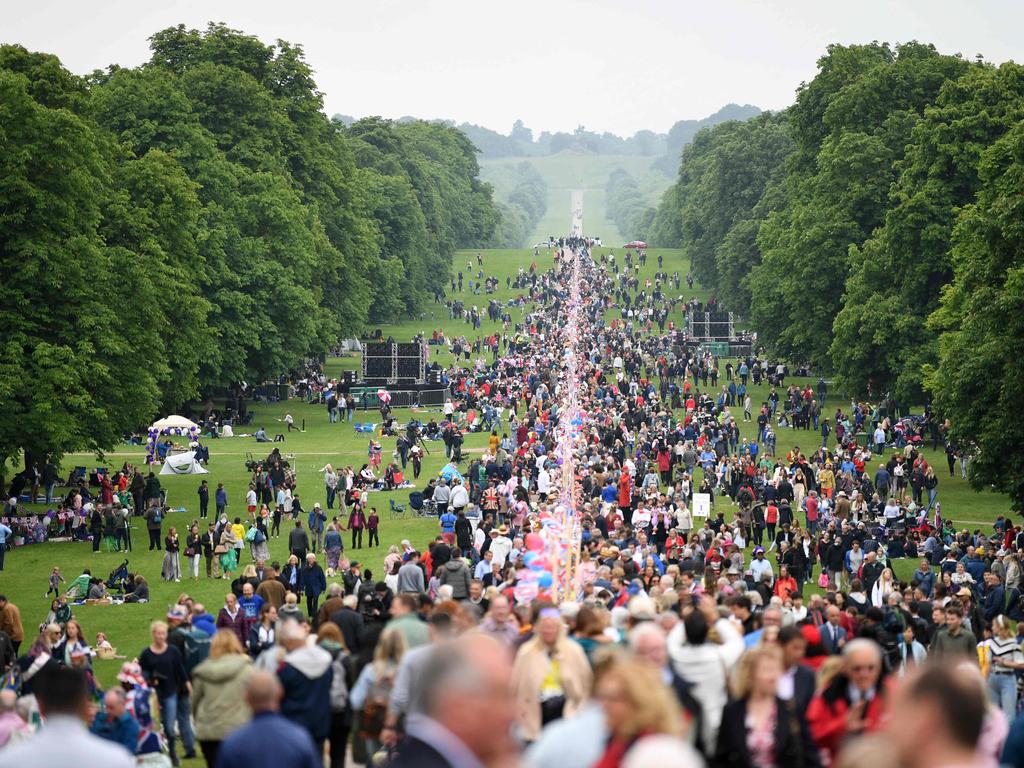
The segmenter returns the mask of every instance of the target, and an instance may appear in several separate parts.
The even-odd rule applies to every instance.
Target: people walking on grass
[[[165,552],[161,575],[165,581],[171,581],[180,582],[181,578],[180,556],[179,558],[180,545],[179,538],[175,527],[171,526],[166,537],[164,542]]]
[[[357,504],[353,506],[348,523],[348,527],[351,532],[351,545],[353,549],[362,548],[362,541],[363,531],[366,527],[366,518],[361,504]]]
[[[236,544],[238,543],[238,538],[235,533],[234,527],[228,523],[226,516],[221,516],[221,522],[222,528],[218,544],[215,551],[219,558],[223,579],[230,579],[233,572],[237,570],[238,564]]]
[[[186,539],[184,553],[186,564],[188,568],[189,577],[193,580],[198,580],[199,576],[200,563],[203,557],[203,538],[200,532],[198,522],[193,522],[190,528]]]

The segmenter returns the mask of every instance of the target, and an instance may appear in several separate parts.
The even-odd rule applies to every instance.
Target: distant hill
[[[681,120],[675,123],[667,134],[643,130],[625,138],[608,132],[597,133],[580,126],[573,132],[543,132],[535,137],[532,130],[517,119],[509,134],[503,134],[485,127],[469,123],[456,125],[477,147],[483,160],[502,158],[545,157],[568,151],[583,154],[648,157],[655,158],[654,167],[669,177],[674,177],[682,149],[700,129],[730,120],[746,120],[761,113],[759,107],[729,103],[712,115],[698,120]],[[334,115],[335,119],[347,124],[353,122],[350,116]],[[404,116],[398,122],[414,119]],[[453,121],[441,120],[448,124],[454,125]]]
[[[668,175],[674,177],[677,172],[682,150],[702,128],[709,127],[732,120],[745,121],[760,114],[763,110],[753,105],[739,105],[731,103],[723,107],[714,114],[700,120],[682,120],[675,123],[667,134],[666,148],[661,158],[655,162],[654,166]]]

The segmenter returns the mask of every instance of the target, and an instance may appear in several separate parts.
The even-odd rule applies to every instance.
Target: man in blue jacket
[[[104,712],[97,713],[92,723],[91,730],[94,735],[123,746],[131,755],[135,755],[140,728],[139,724],[127,709],[126,695],[123,689],[118,687],[109,689],[104,696]]]
[[[322,760],[308,732],[279,713],[282,696],[282,685],[274,675],[262,670],[254,670],[247,684],[245,699],[253,714],[253,721],[237,729],[222,742],[216,768],[248,768],[271,765],[275,768],[321,768]],[[329,717],[330,706],[323,708]]]
[[[307,644],[307,631],[304,626],[292,621],[283,621],[277,633],[277,642],[287,650],[277,674],[284,692],[281,704],[281,714],[308,732],[316,747],[316,754],[322,754],[324,742],[329,734],[331,718],[330,692],[333,678],[332,659],[330,653],[316,645]]]
[[[912,584],[920,588],[928,598],[932,597],[935,580],[935,576],[927,560],[922,560],[919,567],[914,573],[912,577]]]

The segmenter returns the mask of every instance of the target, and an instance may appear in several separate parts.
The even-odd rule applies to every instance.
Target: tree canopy
[[[0,46],[0,191],[6,206],[0,221],[0,265],[11,297],[0,309],[6,332],[0,374],[0,457],[57,457],[70,450],[98,450],[115,444],[123,432],[146,425],[156,413],[225,387],[272,378],[381,318],[414,312],[445,285],[455,249],[488,243],[501,217],[489,186],[479,180],[475,148],[461,132],[448,125],[415,121],[396,125],[375,118],[347,126],[328,119],[301,47],[279,40],[274,45],[215,23],[203,31],[177,26],[152,35],[150,60],[132,70],[113,67],[83,79],[66,71],[55,57],[14,46]]]
[[[940,417],[950,417],[954,441],[976,454],[971,482],[1008,491],[1021,509],[1024,499],[1024,443],[1011,417],[1019,364],[1014,247],[1020,247],[1012,212],[1020,213],[1020,126],[1024,117],[1024,68],[1011,62],[998,65],[942,54],[930,45],[912,42],[904,44],[832,45],[819,61],[816,78],[799,87],[794,104],[779,114],[723,124],[699,132],[682,154],[676,182],[665,194],[652,220],[648,239],[655,245],[683,247],[699,282],[744,316],[768,352],[792,361],[811,363],[846,395],[879,399],[888,394],[904,405],[920,405],[933,398]]]

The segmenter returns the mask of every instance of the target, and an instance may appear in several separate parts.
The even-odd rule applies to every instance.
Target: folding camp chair
[[[390,513],[391,519],[404,519],[405,513],[405,506],[398,504],[392,499],[389,499]]]

